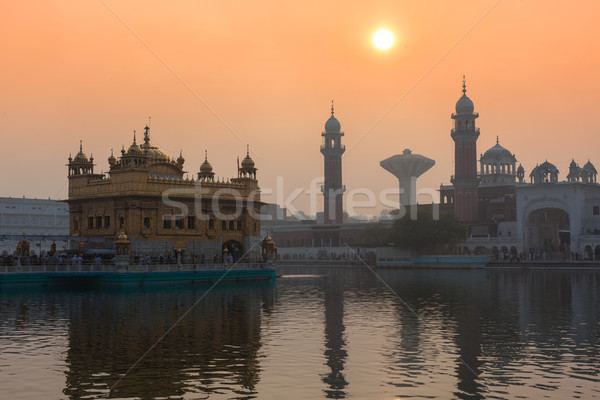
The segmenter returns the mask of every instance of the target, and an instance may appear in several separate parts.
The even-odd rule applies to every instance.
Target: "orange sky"
[[[131,143],[133,129],[142,132],[148,116],[152,116],[152,141],[174,157],[182,148],[188,172],[196,174],[206,149],[218,176],[234,177],[237,157],[245,154],[245,142],[253,149],[262,189],[274,188],[277,176],[284,176],[284,193],[307,186],[314,177],[322,176],[321,131],[329,113],[329,102],[335,100],[336,114],[345,132],[344,182],[349,190],[365,186],[375,191],[397,186],[394,178],[380,167],[378,162],[407,148],[436,160],[436,166],[419,180],[418,186],[437,188],[453,173],[453,148],[450,116],[460,95],[461,76],[467,74],[468,93],[480,114],[478,154],[492,146],[499,134],[500,143],[515,153],[527,172],[547,158],[558,166],[564,179],[572,156],[582,165],[588,158],[599,167],[600,43],[599,2],[501,1],[405,98],[355,147],[357,140],[496,3],[492,1],[391,1],[353,2],[225,1],[202,2],[106,1],[41,1],[1,2],[0,47],[1,51],[0,130],[3,140],[1,196],[66,198],[66,160],[70,152],[75,153],[82,138],[86,154],[94,153],[98,171],[106,170],[109,151]],[[396,33],[398,41],[388,53],[375,50],[369,40],[373,32],[383,25]],[[299,208],[308,208],[307,195],[293,203]]]

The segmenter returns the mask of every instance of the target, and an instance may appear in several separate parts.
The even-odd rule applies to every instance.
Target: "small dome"
[[[467,94],[463,94],[463,95],[458,101],[455,108],[457,116],[458,115],[463,115],[467,114],[468,115],[473,114],[474,109],[474,105],[470,98],[465,95]]]
[[[539,165],[539,168],[544,169],[550,171],[554,171],[558,172],[558,170],[556,166],[546,160],[545,162]]]
[[[138,154],[142,152],[140,147],[137,145],[136,140],[135,131],[134,134],[133,142],[129,148],[127,152],[129,154]]]
[[[332,100],[331,111],[331,117],[326,121],[325,126],[325,131],[328,132],[340,132],[341,128],[340,122],[335,118],[334,113],[334,109],[333,102]]]
[[[75,162],[88,162],[88,158],[82,150],[82,141],[80,141],[80,147],[79,151],[76,155],[74,159]]]
[[[242,169],[254,169],[255,165],[255,164],[252,158],[250,157],[249,152],[249,145],[247,145],[247,154],[245,158],[242,161],[241,165]]]
[[[474,111],[474,105],[470,98],[466,96],[466,83],[464,75],[463,77],[463,94],[456,104],[455,109],[457,115],[472,115]]]
[[[489,149],[483,154],[482,159],[483,162],[492,162],[496,161],[501,162],[516,162],[514,155],[508,150],[499,144],[498,139],[496,145]]]
[[[522,165],[520,164],[517,170],[518,173],[522,173],[520,172],[524,173],[524,169]]]
[[[108,162],[111,166],[115,164],[116,162],[116,158],[114,156],[112,149],[111,150],[111,154],[109,158],[108,157]]]
[[[200,172],[203,173],[212,173],[213,168],[211,164],[209,163],[207,159],[207,155],[205,155],[205,161],[201,164],[200,168]]]
[[[275,244],[273,240],[269,234],[267,234],[264,238],[262,242],[263,245],[273,245]]]
[[[127,236],[123,230],[121,230],[117,237],[116,242],[117,243],[128,243],[129,241]]]
[[[74,159],[75,162],[88,162],[88,158],[87,157],[84,153],[80,151],[80,152],[77,153]]]
[[[588,160],[588,162],[584,165],[582,169],[585,171],[592,171],[596,172],[596,170],[593,164]]]
[[[178,158],[177,157],[177,162],[179,165],[183,165],[185,161],[185,160],[182,156],[182,151],[180,151],[180,154]]]
[[[340,132],[341,128],[341,125],[339,121],[332,115],[326,122],[325,127],[325,131],[328,132]]]
[[[255,164],[252,158],[251,158],[248,153],[247,156],[243,159],[241,164],[242,168],[247,169],[254,168]]]
[[[575,161],[574,160],[573,158],[569,166],[570,168],[574,168],[578,166],[577,165]]]

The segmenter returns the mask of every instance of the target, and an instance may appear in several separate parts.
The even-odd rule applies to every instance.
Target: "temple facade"
[[[469,227],[469,239],[457,250],[462,253],[488,254],[498,258],[519,255],[537,260],[584,259],[600,259],[600,186],[597,182],[597,171],[589,160],[581,167],[572,159],[565,181],[560,179],[558,168],[547,160],[537,164],[531,171],[527,181],[524,167],[517,163],[516,155],[501,145],[497,136],[496,144],[481,154],[479,160],[475,158],[476,144],[480,131],[475,126],[475,119],[480,115],[474,112],[473,102],[466,95],[466,85],[463,79],[463,94],[456,104],[456,113],[451,115],[456,127],[450,132],[455,144],[455,175],[451,177],[452,185],[440,185],[440,210],[451,211]]]
[[[145,126],[143,142],[139,145],[134,131],[133,141],[129,148],[122,147],[120,158],[111,153],[108,159],[109,172],[100,174],[94,172],[94,158],[85,156],[81,142],[78,154],[68,159],[68,178],[69,230],[72,241],[79,239],[79,248],[114,251],[114,240],[122,230],[131,242],[131,253],[155,256],[173,254],[177,252],[194,257],[222,255],[225,248],[236,258],[244,256],[252,258],[260,254],[260,223],[259,212],[261,204],[255,165],[248,151],[238,168],[238,176],[230,179],[217,178],[205,152],[205,160],[194,178],[183,177],[185,160],[181,151],[177,159],[172,159],[151,143],[150,128]]]

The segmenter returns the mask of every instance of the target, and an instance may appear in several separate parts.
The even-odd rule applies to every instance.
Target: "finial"
[[[113,152],[113,148],[111,148],[111,157],[114,156]]]
[[[497,139],[496,143],[499,144],[499,137],[497,134]]]
[[[247,143],[247,157],[249,157],[249,146]]]
[[[466,95],[466,78],[464,74],[463,77],[463,94]]]
[[[136,130],[134,130],[133,144],[135,145],[136,143]]]
[[[82,140],[80,140],[80,153],[82,153]]]
[[[205,150],[205,163],[207,160],[207,150]]]
[[[331,115],[333,118],[334,114],[334,102],[335,101],[331,100]]]

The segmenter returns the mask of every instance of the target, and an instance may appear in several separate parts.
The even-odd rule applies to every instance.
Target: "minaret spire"
[[[82,140],[80,140],[80,153],[84,153],[82,151]]]
[[[334,102],[335,101],[331,100],[331,115],[333,118],[334,114]]]
[[[207,160],[207,150],[205,150],[205,163]]]
[[[499,137],[497,134],[497,139],[496,143],[499,144]]]
[[[463,88],[463,95],[466,95],[466,77],[467,76],[463,75],[463,86],[462,84]]]

